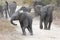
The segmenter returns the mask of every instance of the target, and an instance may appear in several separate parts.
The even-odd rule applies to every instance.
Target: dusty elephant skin
[[[11,19],[11,23],[14,25],[17,25],[12,22],[15,20],[19,20],[21,27],[23,34],[24,35],[26,35],[25,29],[27,28],[31,35],[33,35],[32,28],[32,18],[30,14],[23,12],[24,13],[20,13],[18,10],[16,13],[12,15]]]
[[[36,14],[40,15],[40,29],[43,29],[43,27],[42,23],[44,22],[44,29],[46,29],[50,30],[51,25],[52,21],[53,15],[52,15],[54,7],[54,6],[50,4],[42,7],[37,6],[39,5],[36,5],[37,9],[36,8],[37,12]],[[40,12],[39,9],[39,7],[40,8]],[[47,26],[48,24],[48,28]]]
[[[23,10],[25,12],[31,12],[31,8],[29,7],[22,6],[20,10]]]
[[[40,28],[42,29],[43,28],[42,23],[43,21],[44,23],[44,29],[46,29],[50,30],[51,25],[52,21],[52,19],[53,15],[52,15],[54,7],[52,7],[54,6],[50,4],[48,5],[47,5],[42,8],[41,8],[40,12],[41,10],[40,17]],[[48,28],[47,26],[48,24]]]

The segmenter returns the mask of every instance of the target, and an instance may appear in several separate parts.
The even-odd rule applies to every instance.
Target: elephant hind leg
[[[25,29],[27,28],[23,27],[22,28],[23,35],[26,35]]]
[[[18,21],[20,22],[20,23],[23,34],[24,35],[26,35],[25,28],[23,25],[23,22]]]
[[[33,35],[32,27],[30,26],[27,27],[27,28],[31,35]]]

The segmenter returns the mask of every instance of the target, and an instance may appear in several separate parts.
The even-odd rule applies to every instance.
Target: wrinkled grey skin
[[[3,8],[0,4],[0,18],[4,17],[3,12]]]
[[[24,35],[26,35],[26,33],[25,29],[27,28],[31,35],[33,35],[32,28],[32,19],[31,15],[25,12],[21,13],[18,11],[16,13],[12,15],[11,19],[11,23],[14,25],[18,25],[16,24],[14,24],[13,21],[15,20],[19,20],[21,27],[23,34]]]
[[[43,27],[42,23],[44,22],[44,29],[50,29],[52,21],[53,15],[52,15],[54,8],[54,6],[50,4],[45,6],[37,5],[35,7],[35,15],[38,16],[40,15],[40,29],[43,29]],[[47,27],[47,25],[48,25],[48,26]]]
[[[37,6],[37,10],[40,12],[37,12],[40,16],[40,29],[43,29],[43,27],[42,23],[44,22],[44,29],[46,29],[50,30],[51,25],[53,17],[52,12],[53,14],[54,6],[50,4],[42,7],[40,7],[40,11],[39,10],[39,6]]]
[[[11,17],[14,12],[15,14],[15,12],[17,5],[15,1],[13,1],[13,2],[8,4],[9,6],[9,17]]]
[[[23,12],[31,12],[31,8],[29,7],[22,6],[20,10],[23,10]]]

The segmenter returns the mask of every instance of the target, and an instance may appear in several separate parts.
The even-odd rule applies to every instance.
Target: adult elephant
[[[17,25],[18,24],[14,24],[13,21],[15,20],[19,20],[20,24],[22,29],[23,35],[26,35],[25,29],[27,28],[31,35],[33,35],[32,28],[32,17],[29,13],[25,12],[22,12],[22,13],[19,11],[16,12],[16,13],[12,15],[11,20],[10,20],[13,25]]]
[[[8,18],[9,11],[8,8],[8,2],[6,0],[5,3],[3,7],[3,11],[5,12],[5,18]]]
[[[9,17],[11,17],[14,12],[15,14],[15,12],[17,5],[15,1],[13,1],[13,2],[8,4],[9,10]]]
[[[43,24],[42,24],[44,21],[44,29],[46,29],[50,30],[51,25],[53,17],[52,12],[53,14],[54,6],[51,4],[41,7],[40,6],[40,5],[35,7],[38,9],[36,9],[38,14],[40,15],[40,28],[43,29]]]

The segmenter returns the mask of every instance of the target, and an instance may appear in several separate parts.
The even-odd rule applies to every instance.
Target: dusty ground
[[[2,20],[4,19],[0,20],[0,40],[60,40],[60,19],[54,20],[51,27],[51,30],[46,30],[42,29],[42,31],[39,27],[39,18],[37,17],[33,19],[33,23],[32,28],[33,26],[33,31],[34,35],[32,37],[27,30],[26,28],[26,32],[27,32],[26,36],[22,35],[22,30],[21,29],[18,21],[15,21],[15,23],[19,24],[16,26],[12,26],[14,25],[10,24],[8,20]],[[16,10],[17,11],[20,7]]]
[[[8,21],[6,22],[3,20],[0,21],[0,40],[60,40],[60,26],[54,24],[54,22],[52,23],[51,30],[44,30],[43,28],[42,30],[39,28],[39,18],[35,18],[33,19],[33,26],[32,27],[33,27],[33,33],[35,34],[32,36],[29,34],[29,32],[26,30],[27,33],[26,36],[24,36],[22,34],[21,28],[20,29],[19,22],[18,21],[14,23],[17,23],[18,25],[17,26],[14,26],[9,23],[8,23]],[[3,22],[3,26],[1,26]],[[3,27],[4,26],[4,27]]]

